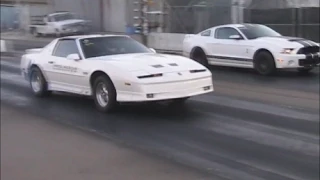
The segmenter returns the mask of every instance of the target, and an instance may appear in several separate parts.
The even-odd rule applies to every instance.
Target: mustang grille
[[[319,46],[309,46],[311,47],[306,47],[299,49],[300,50],[296,53],[299,54],[314,54],[320,52],[320,50]]]

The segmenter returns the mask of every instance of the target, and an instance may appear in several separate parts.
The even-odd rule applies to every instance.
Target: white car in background
[[[262,75],[268,75],[274,73],[277,69],[294,68],[301,72],[308,72],[318,65],[319,65],[319,57],[320,53],[319,44],[309,40],[297,37],[289,37],[283,36],[265,25],[255,24],[230,24],[213,27],[205,30],[197,34],[187,34],[184,39],[183,44],[183,55],[192,59],[204,65],[210,65],[227,66],[245,68],[253,68]]]
[[[62,12],[56,12],[52,13],[42,16],[31,16],[31,25],[29,25],[30,33],[37,37],[41,35],[45,36],[48,35],[54,35],[58,36],[74,34],[81,34],[89,32],[91,27],[90,22],[91,21],[77,18],[75,14],[70,12],[64,11],[60,11]]]
[[[70,36],[56,39],[43,48],[39,49],[31,49],[27,51],[28,53],[22,56],[21,65],[22,76],[30,82],[31,88],[34,94],[41,97],[48,95],[53,91],[66,92],[88,96],[92,96],[98,109],[104,112],[108,112],[114,109],[119,102],[135,102],[158,101],[168,100],[171,102],[180,104],[190,97],[211,92],[213,91],[212,76],[211,72],[204,66],[190,59],[181,56],[158,54],[152,49],[147,48],[142,44],[127,36],[113,35],[85,35],[81,36]]]

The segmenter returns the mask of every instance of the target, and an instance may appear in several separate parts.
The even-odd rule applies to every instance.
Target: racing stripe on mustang
[[[305,47],[307,47],[312,46],[310,44],[304,41],[293,41],[299,43]]]
[[[225,60],[241,61],[248,62],[252,61],[252,59],[241,58],[231,57],[223,56],[219,56],[207,55],[207,58],[213,58]]]
[[[320,46],[318,44],[312,41],[308,40],[307,39],[308,43],[309,43],[313,46]]]
[[[314,44],[316,43],[313,43],[306,39],[297,37],[282,36],[278,36],[275,38],[279,38],[286,39],[291,42],[296,42],[304,46],[305,47],[316,46],[318,46]]]

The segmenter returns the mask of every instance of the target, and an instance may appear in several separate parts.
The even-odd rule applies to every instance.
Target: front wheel
[[[107,113],[113,111],[117,105],[116,96],[116,92],[115,88],[113,84],[109,78],[105,76],[100,76],[94,81],[93,92],[93,96],[96,107],[99,111]]]
[[[195,49],[192,53],[191,52],[190,59],[192,59],[197,62],[206,67],[208,67],[208,62],[207,57],[204,51],[203,50],[198,48],[199,49]]]
[[[274,73],[275,73],[276,69],[275,62],[273,57],[269,52],[263,51],[257,54],[254,60],[254,68],[259,74],[264,75],[270,75]]]

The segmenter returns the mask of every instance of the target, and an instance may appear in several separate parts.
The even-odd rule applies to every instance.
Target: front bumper
[[[135,102],[154,101],[167,100],[179,98],[188,97],[204,94],[214,91],[211,77],[204,78],[193,80],[175,82],[165,83],[144,84],[138,85],[139,92],[131,92],[117,91],[117,101],[122,102]]]
[[[276,64],[277,68],[296,68],[311,67],[318,66],[320,63],[320,53],[317,53],[313,54],[307,54],[309,55],[301,54],[295,54],[289,55],[283,54],[279,55],[276,59]]]

